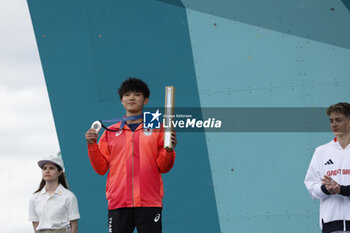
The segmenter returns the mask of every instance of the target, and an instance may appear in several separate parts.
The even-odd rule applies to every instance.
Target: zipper
[[[132,130],[132,198],[133,208],[134,206],[134,133]]]
[[[133,207],[135,207],[134,200],[134,131],[132,131],[132,199]],[[135,131],[137,130],[136,128]]]

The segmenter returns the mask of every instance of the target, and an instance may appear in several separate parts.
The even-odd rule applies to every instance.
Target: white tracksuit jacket
[[[307,172],[304,182],[313,199],[320,199],[320,225],[322,229],[322,219],[324,223],[326,223],[338,220],[350,220],[350,197],[338,194],[336,195],[326,195],[321,189],[321,179],[324,175],[328,175],[340,185],[350,185],[350,144],[344,150],[335,139],[328,143],[317,147],[315,151]]]

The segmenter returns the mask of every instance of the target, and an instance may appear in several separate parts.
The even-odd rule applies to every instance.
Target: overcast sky
[[[46,87],[32,25],[26,0],[0,0],[0,125],[0,181],[1,185],[0,200],[0,216],[1,222],[0,233],[33,233],[32,226],[28,219],[28,202],[31,195],[38,186],[41,179],[41,171],[36,162],[45,155],[55,154],[59,151],[59,147]]]

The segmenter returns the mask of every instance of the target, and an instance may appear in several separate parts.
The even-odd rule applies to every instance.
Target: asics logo
[[[154,222],[158,222],[160,218],[160,214],[158,213],[154,219]]]
[[[118,136],[124,131],[122,129],[120,130],[116,133],[116,136]]]

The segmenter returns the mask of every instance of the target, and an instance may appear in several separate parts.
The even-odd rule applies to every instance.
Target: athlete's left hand
[[[332,194],[339,194],[340,192],[340,185],[336,182],[330,177],[325,175],[323,179],[322,180],[322,184],[324,184],[325,185],[327,190]]]
[[[170,152],[174,151],[172,150],[176,147],[177,141],[176,136],[176,132],[177,131],[173,130],[171,135],[171,139],[173,147],[173,149],[167,148],[166,147],[166,151],[170,153]]]

